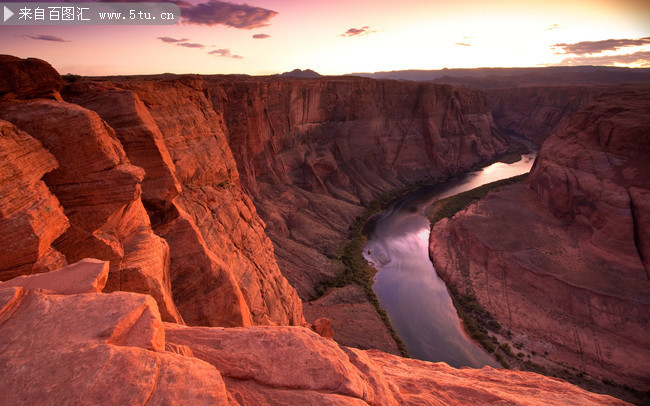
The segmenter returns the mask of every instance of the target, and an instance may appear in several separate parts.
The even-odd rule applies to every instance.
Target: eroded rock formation
[[[502,130],[523,136],[541,146],[545,139],[558,130],[565,127],[569,122],[571,118],[579,109],[588,104],[593,96],[594,89],[575,86],[562,86],[554,87],[546,86],[544,87],[514,87],[498,89],[490,89],[485,91],[496,125]]]
[[[311,297],[315,283],[333,275],[333,266],[326,256],[335,253],[355,216],[362,212],[362,205],[381,195],[420,181],[456,173],[493,158],[507,149],[506,141],[498,134],[485,99],[478,91],[455,89],[449,86],[410,82],[378,81],[356,78],[335,78],[316,80],[213,80],[208,82],[211,100],[216,109],[224,112],[230,145],[237,162],[243,185],[253,198],[267,226],[267,232],[274,242],[279,265],[303,299]]]
[[[432,229],[430,251],[436,270],[444,279],[473,294],[513,335],[516,342],[537,353],[535,362],[573,368],[598,378],[626,384],[645,390],[650,387],[650,342],[646,331],[649,323],[650,283],[648,276],[648,194],[650,190],[648,158],[650,154],[650,88],[638,87],[634,89],[608,90],[577,113],[566,128],[558,131],[545,142],[529,177],[529,185],[516,185],[502,188],[452,218],[438,223]]]
[[[28,172],[22,183],[2,182],[11,191],[25,184],[37,184],[44,172],[53,171],[44,177],[46,187],[58,198],[37,206],[51,211],[53,225],[46,233],[38,230],[39,224],[25,225],[9,211],[6,226],[36,231],[28,252],[3,264],[5,279],[17,274],[37,272],[90,256],[110,261],[111,272],[105,289],[150,293],[157,301],[164,320],[207,325],[304,324],[300,300],[277,267],[270,242],[252,203],[239,186],[237,170],[218,117],[203,94],[191,81],[185,83],[173,82],[154,91],[151,83],[141,83],[140,91],[149,106],[145,105],[136,92],[105,83],[68,90],[66,98],[80,104],[42,99],[20,100],[13,85],[0,89],[3,95],[0,116],[40,140],[56,160],[47,155],[40,171]],[[23,75],[32,76],[38,89],[50,83],[40,78],[59,75],[43,61],[30,71],[23,65]],[[65,217],[55,226],[59,199],[69,222],[69,229]],[[9,209],[20,204],[29,211],[28,202],[16,199],[7,203]],[[32,147],[26,141],[24,148],[38,148],[35,140]],[[28,237],[19,244],[27,245]],[[49,76],[41,73],[49,69]]]
[[[490,368],[457,370],[446,365],[405,359],[375,351],[364,351],[342,347],[304,327],[261,327],[239,328],[191,327],[162,322],[156,303],[151,296],[128,292],[100,293],[108,276],[108,263],[87,259],[71,271],[65,268],[57,272],[58,284],[40,280],[50,274],[32,276],[26,280],[0,284],[0,368],[3,372],[0,388],[5,403],[24,403],[162,404],[235,405],[318,404],[329,405],[404,405],[417,403],[459,405],[498,402],[513,404],[547,404],[568,403],[602,405],[625,404],[610,397],[589,393],[565,382],[526,372],[499,371]],[[86,293],[73,293],[66,287],[75,285]]]
[[[446,365],[407,360],[380,352],[347,348],[304,327],[277,326],[304,323],[299,296],[281,274],[261,217],[266,219],[282,263],[295,265],[287,271],[307,296],[314,281],[334,273],[325,254],[330,254],[366,201],[411,182],[459,171],[490,158],[507,148],[492,121],[485,99],[477,92],[456,90],[448,86],[351,79],[288,80],[217,77],[140,78],[82,81],[62,89],[60,77],[46,62],[2,57],[0,71],[21,73],[0,83],[0,264],[0,370],[3,374],[0,390],[7,403],[19,403],[168,404],[182,403],[203,404],[462,404],[487,402],[552,404],[560,402],[619,404],[615,399],[589,393],[562,381],[522,372],[456,369]],[[327,321],[316,327],[328,336]],[[260,207],[260,217],[248,193]],[[357,311],[368,303],[353,303]],[[238,328],[185,326],[189,324]]]
[[[0,234],[3,238],[0,248],[0,280],[6,280],[22,274],[28,274],[53,270],[65,264],[65,258],[52,244],[67,228],[69,224],[57,199],[49,190],[41,179],[44,174],[57,168],[58,164],[54,157],[35,139],[6,121],[0,119]]]

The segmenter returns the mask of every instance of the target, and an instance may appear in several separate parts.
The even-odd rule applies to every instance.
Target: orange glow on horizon
[[[30,27],[0,26],[1,52],[23,57],[37,57],[49,61],[61,72],[88,75],[175,73],[224,73],[271,74],[299,68],[309,68],[325,74],[415,69],[540,66],[598,61],[619,66],[648,66],[648,60],[617,62],[617,55],[650,51],[649,44],[585,55],[558,54],[553,45],[612,39],[636,39],[650,36],[650,23],[642,17],[650,14],[650,2],[634,0],[580,0],[572,2],[553,0],[523,2],[510,0],[495,2],[479,0],[461,0],[451,3],[442,1],[406,0],[398,4],[387,0],[345,1],[341,0],[298,2],[279,0],[258,0],[247,4],[278,12],[265,26],[252,29],[185,24],[170,26],[110,27],[68,27],[52,26]],[[191,48],[161,41],[159,37],[185,39],[204,48]],[[69,42],[54,42],[31,39],[39,35],[57,36]],[[231,55],[242,55],[242,60],[222,55],[215,50],[227,50]],[[350,29],[359,35],[340,36]],[[262,39],[252,38],[256,34],[264,34]]]

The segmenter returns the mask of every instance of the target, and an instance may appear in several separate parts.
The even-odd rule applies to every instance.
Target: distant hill
[[[285,72],[276,76],[286,77],[307,78],[317,78],[322,77],[322,75],[310,69],[303,70],[299,69],[294,69],[293,71],[289,72]]]
[[[422,81],[429,81],[460,86],[476,88],[492,88],[543,85],[606,84],[637,83],[650,83],[650,68],[632,68],[601,66],[572,66],[570,67],[511,68],[444,69],[440,70],[410,70],[367,73],[354,73],[349,75],[383,79]]]

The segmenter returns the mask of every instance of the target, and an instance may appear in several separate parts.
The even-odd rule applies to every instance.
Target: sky
[[[173,26],[0,26],[0,54],[40,58],[49,62],[62,74],[69,73],[92,76],[126,74],[189,73],[211,74],[236,73],[259,75],[279,73],[296,69],[311,69],[326,75],[411,69],[472,68],[481,67],[528,67],[562,65],[597,65],[650,67],[650,0],[346,0],[250,0],[246,2],[207,0],[173,0],[181,8],[182,20]]]

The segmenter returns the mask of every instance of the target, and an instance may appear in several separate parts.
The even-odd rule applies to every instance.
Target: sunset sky
[[[45,59],[61,73],[90,75],[174,73],[243,73],[255,75],[278,73],[298,68],[309,68],[325,74],[413,69],[544,66],[549,65],[585,65],[650,66],[650,0],[453,0],[250,0],[245,3],[210,0],[176,0],[183,13],[182,22],[172,26],[34,26],[28,27],[0,26],[0,53]]]

